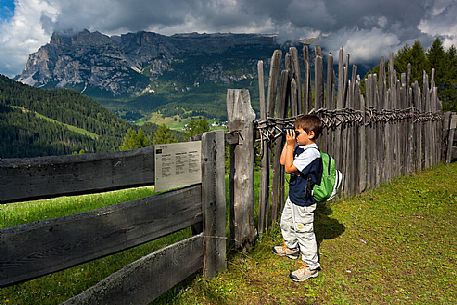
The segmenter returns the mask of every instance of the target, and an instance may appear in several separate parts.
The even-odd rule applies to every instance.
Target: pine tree
[[[191,121],[187,124],[186,129],[186,130],[188,137],[192,137],[193,136],[202,134],[206,132],[210,131],[210,126],[208,120],[204,119],[191,119]]]
[[[456,48],[452,45],[447,52],[444,49],[442,41],[437,38],[433,42],[431,47],[427,54],[431,67],[435,68],[435,83],[438,88],[438,96],[443,104],[443,110],[448,111],[457,111],[457,59]]]
[[[401,49],[397,53],[395,57],[395,61],[394,65],[397,72],[406,72],[408,63],[412,64],[411,65],[411,70],[410,81],[413,82],[417,79],[422,86],[423,71],[426,71],[430,75],[430,64],[423,48],[419,41],[415,41],[412,47],[406,45]]]
[[[431,67],[435,69],[435,81],[437,84],[445,82],[445,76],[447,71],[448,63],[448,59],[441,40],[438,38],[433,41],[433,42],[431,47],[427,54],[428,59]]]
[[[137,132],[133,128],[129,128],[126,133],[123,140],[122,145],[118,148],[123,151],[125,150],[129,150],[148,146],[152,144],[151,142],[141,129]]]
[[[153,136],[153,141],[152,141],[154,145],[162,144],[177,143],[178,141],[177,137],[176,136],[167,126],[163,124],[164,125],[159,125]]]

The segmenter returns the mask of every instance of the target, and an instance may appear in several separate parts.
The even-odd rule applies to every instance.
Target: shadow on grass
[[[315,212],[315,217],[314,228],[318,245],[318,248],[324,239],[333,239],[338,237],[342,235],[345,229],[344,225],[340,223],[337,219],[332,218],[328,215],[332,215],[331,205],[327,203],[319,204]]]

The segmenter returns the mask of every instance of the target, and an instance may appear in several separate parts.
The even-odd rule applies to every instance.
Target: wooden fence
[[[63,304],[149,304],[153,299],[202,268],[205,276],[210,278],[226,267],[225,198],[224,133],[219,131],[204,134],[202,138],[202,183],[138,200],[103,208],[92,212],[8,228],[0,230],[0,288],[55,272],[139,245],[196,224],[203,223],[203,232],[146,256],[118,271],[86,291],[68,300]],[[152,185],[154,181],[154,148],[150,147],[127,152],[27,159],[0,159],[0,203],[37,198],[48,198],[62,195],[87,193],[143,185]]]
[[[457,113],[451,113],[447,112],[445,115],[444,126],[445,126],[444,133],[444,144],[445,150],[443,150],[443,156],[446,163],[450,163],[452,161],[457,161],[457,131],[456,133],[457,126]]]
[[[272,223],[276,222],[284,204],[284,171],[278,162],[284,139],[281,134],[281,127],[291,125],[295,118],[301,114],[314,113],[321,117],[324,123],[324,130],[317,142],[321,150],[329,152],[337,162],[337,166],[345,175],[342,196],[349,196],[360,193],[388,181],[397,176],[429,168],[444,159],[443,130],[449,129],[449,120],[443,119],[450,114],[443,114],[434,81],[434,69],[430,79],[424,71],[420,87],[419,80],[411,80],[410,64],[407,71],[398,75],[394,68],[394,59],[392,54],[387,65],[381,58],[379,75],[371,73],[363,82],[357,74],[357,68],[354,64],[351,71],[349,54],[345,56],[342,49],[339,53],[337,74],[333,68],[333,58],[330,53],[327,57],[326,81],[324,81],[323,55],[319,47],[315,48],[314,65],[314,85],[311,89],[311,65],[307,46],[303,46],[303,69],[299,61],[297,49],[292,47],[282,60],[282,51],[276,50],[271,57],[268,81],[264,82],[264,62],[258,61],[260,118],[256,121],[251,107],[249,92],[245,90],[228,90],[227,103],[230,134],[239,134],[243,148],[233,148],[232,158],[237,166],[231,170],[233,205],[245,213],[232,225],[237,231],[232,233],[238,248],[249,247],[254,240],[256,232],[253,219],[253,160],[254,148],[262,156],[257,230],[260,234]],[[273,173],[271,186],[269,177],[271,168]],[[255,147],[254,138],[261,144]]]

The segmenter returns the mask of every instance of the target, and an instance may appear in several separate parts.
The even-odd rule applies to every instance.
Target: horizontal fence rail
[[[190,238],[183,240],[172,245],[150,254],[131,264],[123,268],[84,292],[66,301],[61,305],[105,305],[148,304],[154,299],[194,273],[203,268],[203,239],[202,234]]]
[[[135,201],[115,205],[87,213],[0,230],[0,286],[3,286],[37,277],[54,272],[138,245],[145,242],[164,236],[202,221],[202,195],[201,184]]]
[[[84,194],[138,186],[154,184],[154,150],[151,146],[131,151],[108,153],[89,154],[70,156],[57,156],[26,159],[0,159],[0,203],[42,198],[49,198],[66,195]]]

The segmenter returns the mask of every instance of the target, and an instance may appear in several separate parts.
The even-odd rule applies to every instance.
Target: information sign
[[[170,144],[154,145],[155,153],[155,191],[163,191],[179,187],[201,183],[201,141],[193,141],[191,142],[187,142]]]

